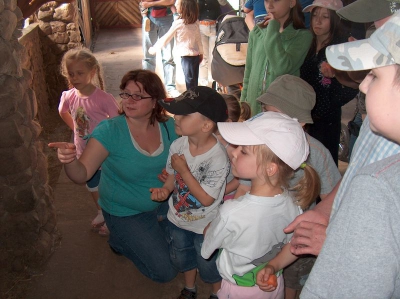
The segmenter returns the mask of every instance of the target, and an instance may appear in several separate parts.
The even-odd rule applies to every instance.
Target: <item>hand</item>
[[[200,54],[199,57],[199,62],[200,64],[203,60],[203,56],[204,58],[203,54]]]
[[[256,282],[260,289],[266,292],[271,292],[275,290],[277,288],[273,285],[269,285],[268,283],[268,280],[270,275],[275,275],[275,272],[272,266],[267,265],[257,273]]]
[[[148,51],[149,54],[154,55],[155,55],[157,51],[156,50],[154,47],[150,47]]]
[[[160,174],[157,176],[160,181],[164,183],[165,183],[165,182],[167,179],[169,175],[166,170],[165,168],[164,168],[161,173],[162,174]]]
[[[268,25],[270,21],[270,20],[274,19],[274,17],[272,13],[268,13],[267,17],[266,15],[262,24],[264,27]]]
[[[55,143],[50,143],[47,145],[51,148],[57,148],[57,153],[59,161],[64,164],[68,164],[76,160],[76,147],[73,143],[61,142],[53,142]]]
[[[348,39],[348,43],[349,42],[357,41],[357,39],[352,36],[351,35]]]
[[[328,78],[332,78],[335,77],[335,69],[330,66],[330,64],[324,61],[325,62],[322,62],[320,66],[320,70],[323,76]]]
[[[326,215],[314,210],[309,210],[303,214],[296,217],[294,221],[287,226],[284,230],[285,233],[289,233],[294,232],[290,243],[291,247],[291,252],[295,255],[310,254],[318,256],[326,238],[326,229],[328,225],[329,221],[329,216]]]
[[[171,165],[174,170],[178,172],[182,176],[185,172],[190,171],[187,164],[186,160],[183,154],[181,155],[179,155],[175,153],[171,157]]]
[[[162,187],[164,188],[152,188],[150,189],[151,195],[151,200],[161,202],[161,201],[165,201],[168,197],[171,192],[166,188]]]
[[[152,6],[151,3],[151,1],[141,1],[141,4],[142,8],[148,8]]]

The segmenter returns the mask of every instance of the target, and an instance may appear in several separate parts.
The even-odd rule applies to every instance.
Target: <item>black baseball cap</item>
[[[214,122],[225,122],[228,118],[228,111],[226,103],[223,97],[218,92],[211,88],[203,86],[199,86],[194,88],[193,88],[186,91],[176,98],[169,98],[157,101],[158,103],[170,113],[176,115],[185,115],[197,112],[205,116]]]

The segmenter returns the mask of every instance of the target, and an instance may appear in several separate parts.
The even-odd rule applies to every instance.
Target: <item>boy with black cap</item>
[[[226,178],[229,172],[230,164],[225,148],[219,143],[214,133],[217,128],[217,122],[225,122],[228,117],[226,103],[222,96],[212,89],[207,87],[200,86],[186,91],[180,96],[172,100],[165,99],[158,102],[169,112],[175,115],[175,129],[177,134],[183,136],[172,142],[166,168],[169,175],[163,187],[151,189],[151,200],[163,201],[172,193],[169,199],[168,226],[171,240],[170,244],[170,256],[173,264],[185,277],[185,287],[178,298],[197,298],[195,283],[198,268],[202,281],[213,284],[213,293],[210,298],[217,298],[216,294],[220,287],[221,279],[216,264],[216,254],[208,260],[203,259],[200,254],[200,250],[203,239],[203,229],[215,218],[225,192]]]

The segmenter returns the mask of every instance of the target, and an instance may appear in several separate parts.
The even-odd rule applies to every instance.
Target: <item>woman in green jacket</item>
[[[271,83],[278,77],[285,74],[300,76],[300,68],[304,60],[312,40],[312,34],[305,28],[304,21],[304,17],[300,3],[296,0],[265,0],[265,5],[268,12],[265,22],[260,25],[254,27],[249,36],[249,43],[246,61],[246,65],[243,82],[243,88],[241,96],[241,101],[247,101],[251,107],[253,116],[261,111],[261,104],[255,100],[266,91]]]

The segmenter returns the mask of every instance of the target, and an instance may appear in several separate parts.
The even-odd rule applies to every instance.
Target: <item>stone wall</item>
[[[53,1],[41,6],[37,14],[38,23],[41,30],[41,45],[43,56],[45,58],[44,65],[46,76],[46,80],[48,88],[47,92],[49,97],[49,103],[51,107],[57,108],[61,92],[67,88],[65,79],[60,74],[60,62],[64,53],[68,50],[82,45],[77,16],[77,8],[76,3],[62,3]]]
[[[22,12],[17,6],[17,0],[0,0],[0,136],[0,269],[20,271],[30,266],[34,267],[43,263],[54,249],[59,237],[59,233],[56,226],[56,213],[52,203],[53,199],[52,190],[48,184],[47,167],[46,158],[43,152],[43,146],[39,139],[41,131],[41,126],[36,120],[38,109],[35,94],[30,86],[33,82],[32,74],[29,70],[22,68],[22,64],[27,61],[27,53],[25,49],[18,41],[23,23]]]

